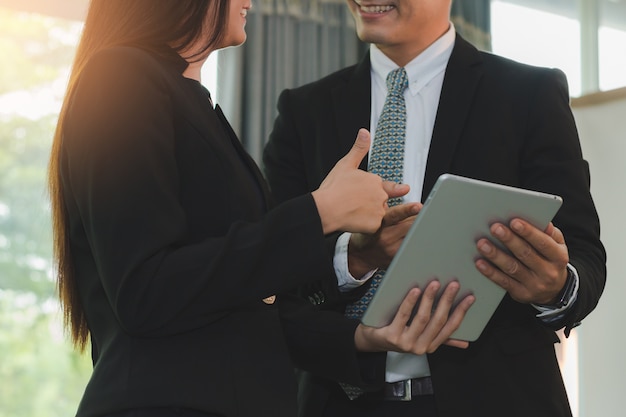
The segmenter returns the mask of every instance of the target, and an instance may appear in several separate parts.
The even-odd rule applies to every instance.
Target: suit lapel
[[[370,128],[371,96],[370,68],[369,53],[355,66],[353,71],[345,74],[345,83],[336,88],[332,91],[333,103],[333,109],[335,117],[339,144],[338,154],[344,156],[352,146],[356,138],[357,133],[360,128]],[[361,169],[367,170],[367,158],[364,158],[360,166]]]
[[[189,106],[186,110],[190,114],[189,121],[200,132],[203,138],[210,138],[216,135],[215,127],[220,126],[230,141],[244,164],[259,187],[259,194],[266,209],[272,205],[268,187],[256,164],[243,147],[218,104],[214,109],[209,104],[208,89],[205,93],[202,89],[196,88],[192,88],[190,93],[197,99],[196,103]],[[181,84],[181,88],[188,88],[187,84]]]
[[[458,141],[460,140],[465,122],[468,116],[479,81],[482,75],[482,59],[478,50],[457,35],[454,48],[447,66],[442,89],[432,138],[428,156],[422,195],[422,201],[425,199],[439,176],[449,171]]]
[[[266,209],[270,207],[271,195],[268,186],[257,165],[252,158],[243,147],[229,122],[228,122],[219,105],[214,108],[217,116],[225,130],[226,130],[231,142],[257,183],[262,192],[263,203]]]

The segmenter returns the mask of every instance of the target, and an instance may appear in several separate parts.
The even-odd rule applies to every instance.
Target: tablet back
[[[389,267],[362,319],[363,324],[379,328],[390,323],[403,299],[412,287],[425,288],[428,282],[438,278],[443,285],[455,279],[462,285],[457,300],[472,292],[476,299],[459,328],[452,336],[456,339],[472,341],[478,338],[505,294],[504,290],[482,275],[475,267],[475,260],[480,256],[475,245],[479,238],[486,237],[503,249],[501,244],[491,237],[488,227],[495,222],[507,223],[514,217],[522,218],[541,229],[546,227],[559,209],[562,199],[558,196],[480,181],[445,173],[439,178]]]

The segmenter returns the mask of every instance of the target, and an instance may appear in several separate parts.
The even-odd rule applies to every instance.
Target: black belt
[[[431,377],[427,376],[427,377],[416,378],[392,383],[386,383],[382,391],[366,393],[363,395],[363,399],[374,399],[396,401],[411,401],[413,397],[425,395],[432,395],[434,392]]]

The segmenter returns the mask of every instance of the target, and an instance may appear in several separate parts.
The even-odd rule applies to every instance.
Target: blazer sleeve
[[[360,298],[367,288],[367,284],[349,293],[340,293],[335,279],[324,279],[302,284],[291,295],[281,297],[279,304],[283,326],[294,364],[299,368],[310,372],[315,375],[352,384],[368,390],[380,389],[385,380],[386,352],[368,353],[355,351],[354,333],[359,321],[345,318],[344,311],[346,303]],[[307,104],[295,97],[290,90],[284,90],[278,99],[278,115],[263,155],[264,171],[276,200],[281,203],[306,193],[318,186],[339,157],[340,152],[331,152],[327,149],[316,149],[320,153],[313,157],[304,148],[302,142],[311,136],[309,120],[297,120]],[[329,256],[334,255],[337,233],[326,238]]]
[[[263,153],[263,171],[276,202],[281,203],[305,194],[315,190],[324,179],[328,172],[332,169],[339,158],[339,154],[330,153],[325,149],[315,147],[316,156],[309,155],[310,147],[306,149],[301,142],[311,135],[310,119],[299,120],[298,115],[308,113],[302,108],[303,104],[300,100],[295,99],[292,90],[287,89],[280,94],[277,105],[278,113],[268,142]],[[324,304],[330,308],[339,308],[342,312],[345,302],[360,298],[363,291],[354,291],[343,293],[339,291],[336,279],[327,279],[306,283],[298,288],[298,292],[303,298],[311,300],[313,304]],[[336,243],[340,233],[334,233],[326,237],[326,243],[328,255],[334,258]]]
[[[590,191],[590,171],[588,162],[584,160],[576,127],[569,103],[569,95],[566,77],[562,71],[555,69],[544,71],[535,86],[535,93],[529,107],[526,135],[528,142],[521,156],[522,169],[525,174],[524,185],[533,189],[560,194],[563,198],[563,205],[555,217],[554,223],[564,234],[569,253],[570,263],[575,266],[579,273],[580,283],[577,300],[565,317],[551,327],[559,328],[566,327],[566,334],[595,308],[603,291],[606,279],[606,252],[600,240],[600,221]]]
[[[281,320],[285,335],[292,359],[296,367],[310,372],[315,375],[361,387],[366,390],[377,390],[385,383],[386,352],[357,352],[354,341],[354,333],[360,321],[344,317],[342,313],[327,309],[322,309],[303,303],[300,297],[288,295],[283,295],[278,301],[281,314]]]

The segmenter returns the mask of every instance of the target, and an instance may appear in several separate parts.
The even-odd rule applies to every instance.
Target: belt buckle
[[[386,400],[395,401],[412,401],[412,382],[409,378],[408,380],[399,381],[393,384],[391,388],[391,393],[385,397]]]
[[[408,380],[403,381],[404,391],[404,396],[398,399],[401,401],[411,401],[412,399],[412,380],[410,379],[406,379]]]

